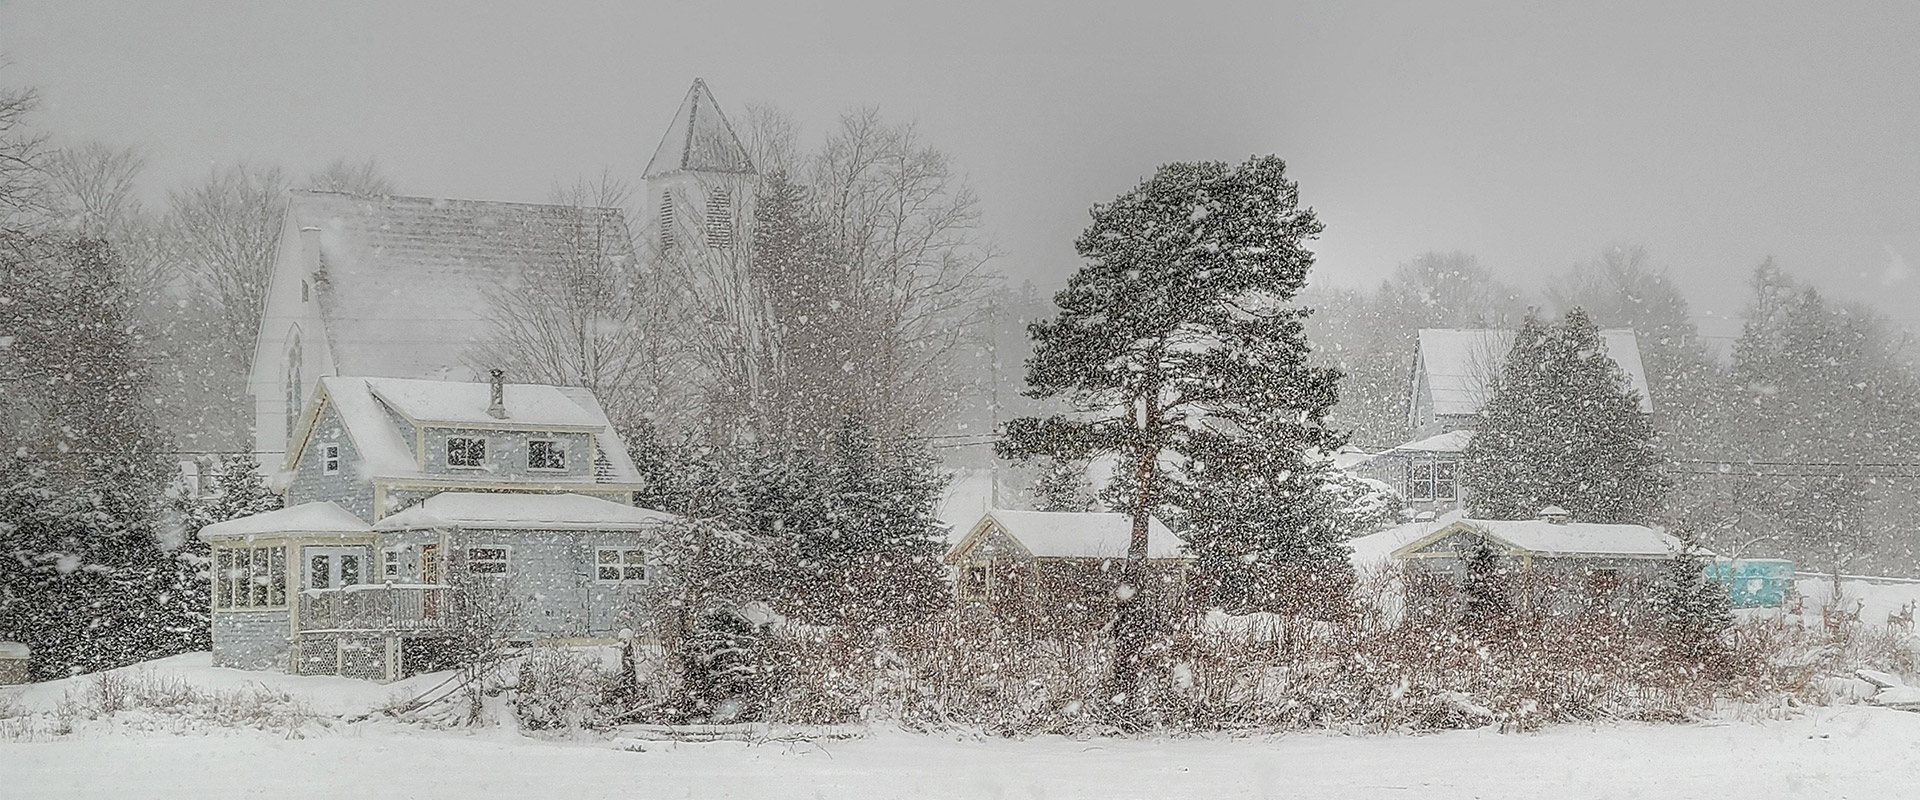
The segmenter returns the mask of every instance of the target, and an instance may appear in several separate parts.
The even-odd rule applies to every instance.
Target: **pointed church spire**
[[[748,155],[702,79],[696,77],[665,135],[649,162],[642,177],[647,179],[681,171],[754,174],[755,170]]]

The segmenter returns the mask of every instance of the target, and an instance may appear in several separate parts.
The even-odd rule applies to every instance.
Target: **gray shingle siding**
[[[612,531],[602,532],[503,530],[456,531],[450,538],[452,578],[461,581],[504,580],[506,595],[520,605],[526,634],[536,637],[602,637],[635,624],[630,612],[636,608],[644,587],[639,585],[602,583],[596,579],[595,564],[596,550],[603,547],[647,549],[657,536],[647,531]],[[487,546],[504,546],[510,549],[508,570],[503,579],[472,575],[467,572],[467,549]]]
[[[320,501],[331,501],[360,517],[371,521],[373,513],[373,485],[366,472],[364,459],[347,433],[345,425],[330,404],[321,413],[295,467],[294,477],[288,487],[285,499],[288,506]],[[339,444],[341,463],[337,474],[327,475],[324,469],[324,448],[325,444]]]
[[[288,611],[221,611],[213,614],[213,663],[217,666],[251,669],[285,669],[290,645]]]
[[[437,474],[480,476],[490,480],[507,479],[533,480],[550,479],[588,479],[592,478],[591,434],[576,432],[549,433],[512,430],[488,430],[463,428],[425,427],[426,472]],[[480,468],[450,467],[447,462],[447,440],[451,437],[476,437],[487,439],[485,466]],[[548,439],[563,443],[566,454],[566,469],[562,471],[530,470],[528,466],[529,442],[533,439]]]

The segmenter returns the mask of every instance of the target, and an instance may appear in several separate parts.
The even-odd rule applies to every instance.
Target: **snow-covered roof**
[[[1463,453],[1472,437],[1472,431],[1463,429],[1444,433],[1397,446],[1388,452],[1402,453],[1415,452],[1450,453]]]
[[[1050,512],[991,510],[981,522],[990,520],[1036,558],[1122,558],[1126,556],[1132,533],[1132,518],[1128,514],[1084,512]],[[1148,558],[1177,558],[1183,556],[1181,540],[1157,518],[1149,518]],[[964,540],[955,550],[968,546]]]
[[[525,285],[524,274],[562,270],[580,259],[582,248],[606,248],[606,258],[633,258],[624,216],[619,209],[293,190],[289,197],[290,230],[317,230],[320,263],[305,266],[314,271],[316,295],[337,374],[462,380],[484,377],[470,359],[474,348],[491,337],[494,297]]]
[[[1460,529],[1471,529],[1537,555],[1569,555],[1647,557],[1666,557],[1681,548],[1680,541],[1658,529],[1640,525],[1569,522],[1558,523],[1541,520],[1492,520],[1462,519],[1433,532],[1432,537],[1439,538]],[[1418,549],[1416,542],[1403,549]]]
[[[1515,331],[1502,329],[1421,329],[1418,333],[1418,357],[1432,405],[1432,414],[1444,416],[1477,414],[1490,395],[1492,379],[1497,378],[1512,347]],[[1600,332],[1603,350],[1623,371],[1631,387],[1640,395],[1641,411],[1652,413],[1649,389],[1635,332],[1629,329],[1607,329]]]
[[[342,420],[371,477],[441,478],[421,470],[412,446],[390,415],[388,408],[420,423],[474,427],[588,431],[594,435],[599,453],[608,461],[606,476],[497,478],[500,482],[571,483],[639,483],[642,479],[626,448],[592,393],[584,388],[513,384],[502,387],[509,418],[497,421],[486,415],[491,386],[483,383],[330,376],[323,379],[290,441],[283,469],[292,469],[307,444],[323,403],[330,403]]]
[[[371,533],[372,527],[352,513],[331,502],[319,501],[256,514],[206,526],[198,534],[203,541],[228,540],[264,535],[283,534],[358,534]]]
[[[379,530],[446,528],[632,530],[668,524],[677,519],[671,514],[576,494],[485,493],[481,492],[443,492],[379,521],[374,527]]]
[[[1464,517],[1466,512],[1455,510],[1432,520],[1404,524],[1349,540],[1350,561],[1356,569],[1376,568],[1389,563],[1394,552],[1407,545],[1424,538],[1436,531]]]
[[[667,131],[644,171],[642,176],[647,179],[682,171],[694,171],[751,174],[755,171],[750,159],[703,80],[696,77]]]
[[[486,383],[387,378],[370,378],[365,381],[372,394],[412,421],[431,424],[470,424],[482,427],[496,427],[502,424],[548,428],[594,428],[606,425],[606,417],[586,411],[556,386],[532,384],[504,384],[503,391],[504,418],[493,418],[488,412],[491,402],[491,385]]]

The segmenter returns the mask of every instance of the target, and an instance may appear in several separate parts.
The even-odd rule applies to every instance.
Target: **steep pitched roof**
[[[631,260],[631,240],[620,209],[388,196],[293,190],[288,207],[295,230],[317,232],[319,242],[318,299],[336,369],[340,374],[464,380],[482,375],[468,360],[474,347],[491,336],[493,298],[524,286],[526,274],[563,269],[584,256]]]
[[[1498,375],[1512,346],[1514,331],[1501,329],[1421,329],[1418,333],[1418,361],[1426,379],[1425,388],[1431,399],[1433,413],[1437,415],[1471,415],[1479,412],[1491,392],[1490,380]],[[1603,350],[1624,372],[1630,385],[1640,396],[1641,411],[1652,413],[1649,388],[1635,332],[1628,329],[1608,329],[1600,332]]]
[[[367,379],[366,384],[373,395],[410,420],[430,424],[465,424],[489,427],[506,424],[544,428],[597,428],[606,425],[606,416],[586,410],[558,387],[536,384],[504,384],[502,395],[507,417],[496,419],[489,414],[491,387],[485,383],[386,378]]]
[[[981,531],[990,520],[1036,558],[1121,558],[1126,557],[1132,530],[1131,515],[1117,513],[1012,511],[996,509],[988,512],[974,531]],[[1157,518],[1150,518],[1148,532],[1148,558],[1178,558],[1183,556],[1181,540]],[[956,554],[968,549],[978,536],[970,535],[953,549]]]
[[[756,171],[749,157],[702,79],[696,78],[643,173],[643,179],[683,171],[752,174]]]

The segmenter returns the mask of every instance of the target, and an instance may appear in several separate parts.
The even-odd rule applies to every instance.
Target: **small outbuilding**
[[[31,650],[27,645],[18,642],[0,641],[0,686],[24,684],[30,681],[30,662]]]
[[[1133,530],[1131,515],[1116,513],[1049,512],[990,510],[950,549],[945,561],[955,569],[956,596],[962,605],[987,610],[1002,616],[1042,619],[1058,624],[1102,624],[1111,617]],[[1157,518],[1148,519],[1148,567],[1158,584],[1153,588],[1164,603],[1183,600],[1191,558],[1178,537]]]

